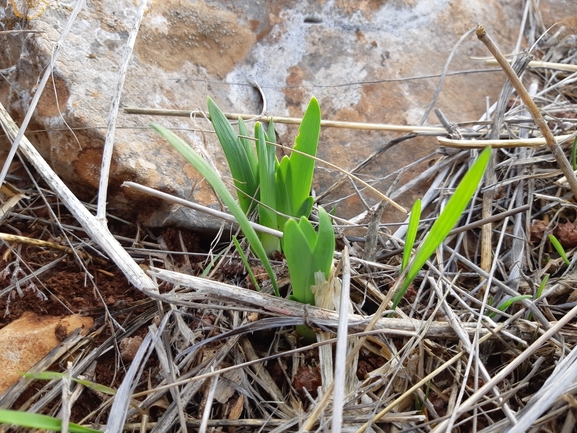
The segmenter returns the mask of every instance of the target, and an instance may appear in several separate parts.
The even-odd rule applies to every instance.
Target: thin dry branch
[[[56,174],[26,137],[22,136],[20,143],[20,150],[35,168],[54,192],[74,216],[92,240],[99,244],[133,285],[144,292],[158,292],[157,286],[145,273],[112,235],[106,226],[93,216]],[[0,123],[8,138],[12,141],[16,139],[19,129],[2,104],[0,104]]]
[[[547,123],[544,119],[539,109],[527,91],[519,78],[507,60],[500,51],[486,32],[484,26],[479,24],[476,30],[477,37],[484,43],[503,69],[509,79],[539,128],[550,150],[567,180],[574,196],[577,197],[577,177],[559,144],[553,135]]]
[[[349,122],[326,120],[321,120],[321,127],[329,127],[360,130],[391,131],[395,132],[412,133],[420,135],[429,135],[444,134],[446,129],[439,127],[408,125],[380,124],[371,123]],[[195,115],[201,115],[209,119],[208,113],[204,113],[198,110],[176,110],[145,108],[128,107],[123,110],[127,114],[150,115],[181,117],[185,117],[189,118]],[[246,120],[267,122],[272,120],[274,123],[285,124],[298,125],[302,122],[301,118],[270,116],[264,116],[257,114],[223,113],[228,119],[235,120],[241,119]]]

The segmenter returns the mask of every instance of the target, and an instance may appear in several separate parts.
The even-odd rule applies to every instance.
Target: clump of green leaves
[[[315,163],[308,155],[316,156],[320,131],[321,116],[318,101],[312,97],[299,129],[294,148],[297,152],[286,155],[279,161],[276,156],[276,137],[271,119],[266,132],[260,122],[256,122],[254,129],[254,138],[250,138],[245,123],[239,118],[239,130],[238,135],[227,118],[212,100],[208,97],[208,109],[210,118],[227,160],[236,187],[240,206],[247,215],[257,207],[259,223],[265,226],[282,231],[289,217],[298,218],[303,217],[308,218],[312,209],[313,199],[310,194]],[[282,248],[278,238],[262,232],[259,236],[267,255]]]
[[[483,150],[462,179],[449,201],[431,228],[424,240],[419,247],[413,259],[407,268],[405,277],[402,284],[393,299],[393,309],[397,307],[404,294],[425,263],[438,247],[442,243],[461,216],[475,192],[482,179],[491,154],[491,148],[487,148]],[[409,233],[415,232],[415,226],[418,225],[418,218],[413,219],[413,212],[420,215],[420,203],[418,209],[413,208],[408,229],[403,263],[406,267],[405,262],[409,252],[415,239],[409,240]]]
[[[276,139],[272,120],[266,132],[260,121],[255,124],[253,138],[249,137],[245,123],[239,118],[239,133],[236,132],[226,117],[209,97],[208,108],[211,121],[224,152],[237,190],[238,204],[219,176],[205,160],[182,140],[166,128],[153,124],[153,128],[169,141],[207,180],[237,220],[253,251],[262,262],[270,277],[277,295],[279,290],[267,255],[284,249],[293,288],[293,298],[299,302],[315,304],[311,286],[315,284],[314,272],[322,272],[328,279],[335,248],[335,237],[330,218],[323,208],[319,208],[319,228],[317,233],[308,220],[314,201],[310,193],[315,162],[310,156],[316,156],[320,131],[320,108],[316,99],[312,98],[301,123],[293,152],[279,161],[276,156]],[[256,234],[247,217],[256,208],[260,224],[284,232],[282,242],[271,234],[262,233]]]
[[[315,272],[322,272],[327,280],[331,269],[335,247],[335,236],[330,217],[323,208],[318,208],[319,219],[318,232],[315,231],[310,221],[303,216],[298,222],[293,219],[287,221],[282,242],[286,258],[293,291],[292,299],[302,303],[315,304],[311,288],[315,283]]]

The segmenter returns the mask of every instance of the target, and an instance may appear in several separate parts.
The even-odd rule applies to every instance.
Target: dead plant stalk
[[[483,24],[478,24],[476,30],[476,34],[479,40],[484,43],[495,58],[509,79],[539,128],[551,152],[555,158],[561,170],[567,179],[574,196],[577,197],[577,178],[570,164],[561,148],[540,112],[537,106],[527,91],[519,78],[505,57],[500,51],[491,38],[486,32]]]

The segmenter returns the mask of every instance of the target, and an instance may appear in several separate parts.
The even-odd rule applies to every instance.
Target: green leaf
[[[401,272],[405,269],[408,264],[416,236],[417,235],[421,212],[421,200],[417,199],[414,204],[410,215],[403,254],[402,262],[401,267]]]
[[[559,241],[553,234],[549,234],[548,237],[551,243],[554,247],[555,249],[560,255],[568,267],[569,265],[570,267],[570,262],[567,256],[563,247]]]
[[[235,235],[234,237],[233,235],[232,240],[236,249],[239,254],[244,265],[254,286],[257,290],[257,291],[261,291],[260,287],[256,279],[248,261]]]
[[[302,217],[298,223],[291,219],[287,221],[284,228],[283,247],[289,271],[292,288],[292,299],[302,303],[314,305],[314,296],[310,288],[314,284],[313,255],[311,244],[314,244],[314,240],[307,238],[303,227],[311,223],[304,217]]]
[[[257,199],[258,183],[258,176],[255,170],[256,164],[256,158],[252,149],[245,141],[240,140],[238,136],[227,119],[211,98],[207,98],[207,102],[210,119],[212,123],[225,155],[235,184],[238,190],[238,198],[241,207],[246,215],[253,207],[253,197]]]
[[[258,163],[255,146],[252,140],[248,138],[249,134],[247,127],[242,118],[239,117],[238,121],[239,127],[239,138],[241,143],[244,148],[248,160],[251,167],[251,171],[256,174],[258,170]],[[258,185],[258,178],[257,183]]]
[[[276,162],[276,148],[267,143],[266,136],[261,124],[258,121],[255,125],[255,134],[258,159],[258,168],[260,187],[260,202],[263,203],[258,205],[259,223],[268,227],[275,229],[279,229],[277,218],[276,191],[275,180]],[[276,251],[280,251],[280,239],[265,233],[259,233],[260,237],[266,252],[269,256]]]
[[[480,154],[463,178],[445,207],[420,246],[414,258],[409,267],[404,281],[393,300],[393,310],[398,305],[404,294],[413,280],[429,258],[444,240],[460,218],[480,183],[482,179],[491,155],[491,148],[487,147]]]
[[[38,380],[59,380],[66,376],[66,373],[46,371],[42,372],[34,373],[22,373],[22,376],[29,379]],[[70,377],[71,380],[95,391],[110,395],[116,395],[116,391],[112,388],[93,382],[87,380]]]
[[[301,208],[303,202],[310,196],[315,160],[299,153],[291,153],[292,193],[293,209],[298,210]],[[294,149],[312,156],[316,156],[320,134],[321,114],[319,104],[314,96],[311,100],[303,118],[295,144]]]
[[[314,259],[316,271],[322,271],[324,274],[326,279],[328,279],[333,260],[335,248],[335,235],[331,220],[325,209],[319,206],[318,210],[319,218],[319,224],[318,235],[314,250]]]
[[[304,216],[308,217],[310,210],[308,205],[303,207],[303,203],[309,198],[311,189],[315,163],[314,159],[308,157],[304,155],[294,152],[289,156],[283,157],[280,163],[282,175],[288,197],[289,209],[280,211],[296,217]],[[294,149],[312,156],[316,156],[320,131],[321,114],[319,105],[317,100],[313,97],[310,102],[299,128],[299,133],[295,141]],[[308,213],[301,213],[308,210]]]
[[[308,219],[303,216],[298,222],[292,219],[285,224],[285,230],[283,240],[283,246],[293,289],[293,299],[299,302],[314,305],[314,296],[310,287],[315,284],[315,273],[321,271],[328,280],[335,249],[335,237],[330,217],[323,208],[319,206],[319,228],[317,233]]]
[[[279,292],[277,282],[269,260],[260,239],[251,225],[243,210],[236,202],[234,198],[218,175],[206,161],[180,138],[171,131],[157,124],[151,124],[151,127],[161,134],[177,151],[183,155],[210,184],[223,202],[228,208],[230,212],[236,219],[256,256],[261,260],[271,280],[276,295],[279,296]]]
[[[276,143],[276,132],[274,128],[273,119],[271,118],[268,123],[268,128],[267,133],[268,141],[272,143]],[[276,152],[276,147],[274,146],[271,147],[275,148],[275,154]]]
[[[519,296],[515,296],[508,299],[502,303],[497,307],[498,310],[503,312],[513,304],[513,303],[532,298],[532,296],[530,295],[517,295]],[[488,314],[490,318],[494,318],[497,314],[496,312],[492,312]]]
[[[56,419],[56,418],[44,415],[18,411],[0,409],[0,424],[15,425],[31,428],[58,431],[62,431],[62,420]],[[68,428],[69,432],[76,433],[102,433],[102,431],[81,426],[74,423],[69,423]]]
[[[545,274],[539,286],[535,295],[535,299],[540,298],[547,284],[550,274]]]

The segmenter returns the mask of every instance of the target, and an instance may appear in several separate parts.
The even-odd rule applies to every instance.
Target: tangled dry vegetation
[[[13,207],[2,222],[2,232],[18,232],[31,238],[73,247],[81,256],[7,239],[2,246],[3,285],[1,306],[13,316],[27,308],[55,313],[71,310],[97,317],[97,324],[88,336],[73,335],[35,367],[36,371],[59,370],[116,389],[115,397],[61,380],[45,382],[23,380],[0,396],[0,406],[61,417],[71,413],[71,421],[111,431],[213,431],[327,431],[335,415],[342,416],[343,430],[360,432],[443,431],[521,432],[528,431],[571,432],[575,423],[576,328],[575,251],[577,245],[576,204],[548,147],[530,140],[511,148],[511,141],[540,137],[540,132],[509,84],[505,84],[501,98],[480,121],[459,125],[447,124],[448,136],[440,149],[429,157],[436,162],[414,180],[389,192],[394,199],[410,189],[430,185],[423,197],[423,217],[418,234],[422,240],[477,151],[459,148],[461,138],[482,148],[486,139],[496,140],[493,161],[482,185],[459,225],[419,275],[396,311],[373,317],[398,277],[406,226],[382,224],[378,207],[347,221],[336,219],[340,252],[346,246],[350,254],[339,255],[342,293],[350,292],[353,311],[347,315],[274,297],[265,273],[252,261],[264,292],[252,291],[244,267],[234,249],[221,243],[202,254],[202,243],[194,235],[169,229],[142,237],[130,223],[111,220],[111,226],[132,261],[137,260],[160,285],[160,291],[135,291],[73,216],[68,215],[53,193],[32,182],[35,177],[19,171],[11,179],[27,196],[11,201]],[[550,32],[537,43],[535,63],[521,63],[519,73],[556,137],[568,136],[561,145],[570,160],[577,119],[576,65],[577,44]],[[334,348],[339,320],[348,319],[347,363],[335,362]],[[317,331],[317,343],[298,339],[294,326],[304,324]],[[275,261],[279,284],[286,294],[289,283],[281,256]],[[554,234],[565,250],[569,265],[550,244],[548,234]],[[543,30],[536,25],[525,34],[531,44]],[[76,299],[77,291],[90,292],[97,301]],[[353,228],[366,234],[360,238],[347,235]],[[64,277],[70,281],[68,293],[60,285]],[[44,301],[35,300],[39,291],[50,298]]]

